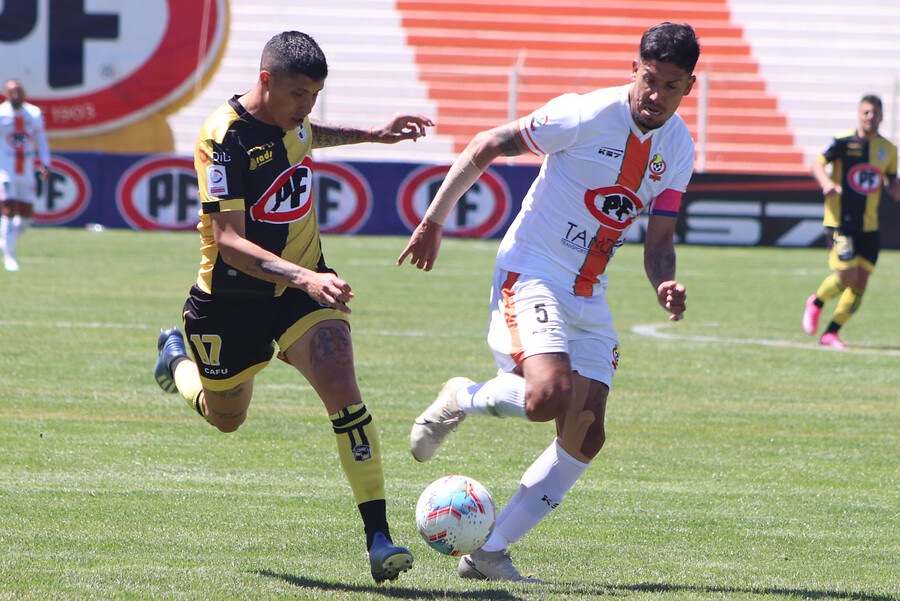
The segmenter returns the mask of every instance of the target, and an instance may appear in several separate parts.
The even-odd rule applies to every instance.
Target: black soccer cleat
[[[395,580],[401,572],[405,572],[411,568],[413,563],[413,556],[407,549],[394,545],[382,532],[376,532],[371,547],[368,552],[372,576],[376,583],[381,583],[387,580]]]
[[[174,366],[178,359],[188,358],[183,335],[176,327],[166,330],[161,330],[158,339],[158,357],[155,365],[154,374],[156,381],[165,392],[171,393],[178,392],[174,379]]]

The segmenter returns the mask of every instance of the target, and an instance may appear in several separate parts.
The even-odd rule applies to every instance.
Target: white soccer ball
[[[429,546],[443,554],[454,556],[468,554],[480,548],[488,539],[494,528],[496,515],[495,505],[491,495],[483,485],[474,479],[460,475],[450,475],[438,479],[429,485],[421,494],[416,505],[416,523],[420,533]]]

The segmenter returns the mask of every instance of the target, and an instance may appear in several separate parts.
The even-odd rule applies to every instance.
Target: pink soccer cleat
[[[815,293],[807,299],[805,310],[802,319],[802,328],[805,333],[811,336],[815,335],[822,310],[814,304],[816,297]]]
[[[822,336],[819,341],[820,345],[827,346],[839,350],[843,350],[848,347],[838,338],[837,333],[827,333]]]

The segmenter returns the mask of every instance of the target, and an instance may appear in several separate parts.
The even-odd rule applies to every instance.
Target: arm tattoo
[[[336,125],[310,120],[313,138],[312,144],[313,148],[319,148],[361,143],[366,142],[370,142],[374,139],[372,130],[365,130],[348,126]]]
[[[264,274],[282,277],[290,277],[292,270],[287,269],[277,263],[279,262],[272,260],[256,260],[256,267],[260,269]]]
[[[515,124],[509,124],[506,126],[499,127],[494,130],[494,134],[497,144],[503,155],[508,157],[517,156],[527,153],[528,149],[518,129]]]
[[[662,282],[674,279],[676,270],[676,254],[673,247],[659,252],[648,254],[645,258],[645,270],[651,282],[654,286],[658,286]]]

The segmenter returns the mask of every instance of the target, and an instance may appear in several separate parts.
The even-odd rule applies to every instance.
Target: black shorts
[[[873,271],[878,259],[880,248],[880,237],[878,231],[867,232],[843,230],[837,228],[827,227],[826,232],[826,243],[830,251],[829,264],[832,269],[843,270],[859,265],[868,271]]]
[[[277,345],[283,351],[316,324],[333,319],[347,321],[346,314],[317,302],[302,290],[288,287],[279,297],[243,297],[227,295],[210,295],[194,285],[183,309],[184,330],[204,387],[216,391],[228,390],[251,379],[271,361]]]

